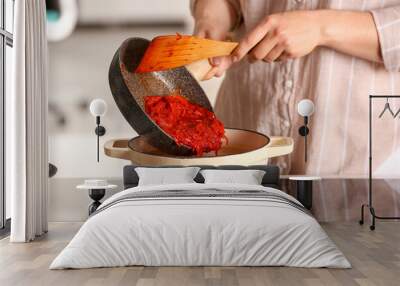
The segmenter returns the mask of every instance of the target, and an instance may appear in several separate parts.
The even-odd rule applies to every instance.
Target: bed
[[[102,203],[98,210],[87,220],[72,240],[50,265],[50,269],[113,267],[134,265],[155,266],[275,266],[349,268],[350,264],[342,253],[330,239],[312,215],[294,198],[279,190],[279,169],[275,166],[198,166],[203,170],[217,169],[230,170],[265,170],[260,185],[205,183],[203,176],[199,173],[195,178],[195,183],[143,186],[138,186],[139,178],[135,166],[131,165],[124,168],[124,191],[117,193]]]

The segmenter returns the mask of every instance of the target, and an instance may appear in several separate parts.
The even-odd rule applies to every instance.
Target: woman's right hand
[[[199,37],[222,41],[227,39],[228,34],[235,22],[237,15],[233,8],[226,0],[197,0],[196,6],[194,11],[195,25],[194,35]],[[209,61],[212,67],[203,79],[206,80],[215,76],[218,77],[222,76],[224,72],[232,63],[231,57],[227,56],[217,57],[209,59]]]

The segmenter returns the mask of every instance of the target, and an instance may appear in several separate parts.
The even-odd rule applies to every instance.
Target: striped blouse
[[[234,65],[226,74],[217,98],[215,110],[226,126],[255,130],[270,135],[292,136],[295,141],[295,151],[290,155],[275,160],[286,173],[310,174],[326,176],[364,176],[368,169],[368,94],[400,95],[400,0],[229,0],[241,14],[243,21],[236,34],[238,38],[245,32],[250,30],[266,15],[291,10],[332,9],[370,11],[377,27],[384,64],[378,64],[354,57],[326,48],[318,48],[309,55],[299,59],[269,64],[261,61],[251,64],[244,60]],[[380,174],[389,176],[400,175],[400,122],[400,117],[393,119],[388,112],[381,119],[377,118],[384,106],[386,100],[379,100],[374,103],[373,115],[374,167]],[[309,140],[309,160],[305,164],[303,138],[297,133],[304,120],[296,112],[297,103],[306,97],[315,102],[315,111],[310,122],[311,134]],[[400,100],[391,99],[390,103],[395,112],[400,109]]]

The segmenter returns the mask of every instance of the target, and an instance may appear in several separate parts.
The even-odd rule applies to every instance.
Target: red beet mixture
[[[174,94],[167,96],[149,96],[145,97],[145,111],[161,128],[165,132],[175,139],[176,143],[180,145],[185,145],[191,148],[196,155],[200,156],[204,153],[212,151],[217,152],[221,147],[224,134],[224,126],[216,117],[214,113],[207,110],[199,105],[190,102],[186,99],[178,94]]]

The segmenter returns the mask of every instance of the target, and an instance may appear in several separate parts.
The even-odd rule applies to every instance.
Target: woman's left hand
[[[303,57],[313,51],[313,49],[322,43],[322,20],[319,16],[318,11],[293,11],[270,15],[266,17],[251,31],[241,40],[238,46],[232,54],[232,58],[233,62],[238,61],[248,54],[251,61],[262,60],[268,62],[272,62],[278,59],[280,60]]]

